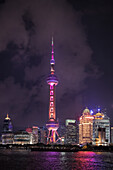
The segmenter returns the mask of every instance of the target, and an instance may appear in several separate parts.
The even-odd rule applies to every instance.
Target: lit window
[[[50,102],[50,106],[53,106],[53,102]]]
[[[53,112],[53,108],[51,108],[51,112]]]
[[[53,101],[53,96],[50,96],[50,101]]]
[[[51,118],[53,118],[53,113],[51,113]]]
[[[50,95],[53,95],[53,91],[50,91]]]
[[[50,89],[53,89],[53,85],[51,86],[50,84]]]

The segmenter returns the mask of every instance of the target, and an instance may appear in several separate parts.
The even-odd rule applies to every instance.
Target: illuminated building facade
[[[37,144],[39,141],[39,128],[36,126],[31,127],[33,128],[27,128],[26,131],[26,133],[27,131],[30,137],[30,144]]]
[[[57,129],[59,128],[59,124],[56,118],[56,110],[55,97],[56,99],[55,94],[55,87],[57,86],[58,82],[58,80],[55,74],[55,68],[54,70],[55,62],[54,56],[53,41],[53,37],[52,40],[52,53],[50,63],[51,67],[51,71],[50,74],[47,79],[47,82],[49,86],[49,120],[46,124],[46,126],[49,132],[48,134],[47,143],[56,143],[57,141],[58,134]]]
[[[14,134],[14,144],[22,145],[26,144],[30,144],[30,134],[28,132],[21,130],[23,131],[19,131]]]
[[[28,127],[30,128],[26,128],[26,132],[29,134],[30,138],[30,144],[33,144],[33,139],[32,128]]]
[[[91,115],[89,109],[86,108],[83,112],[82,116],[80,117],[79,126],[79,144],[83,144],[92,143],[93,131],[93,122],[94,116]]]
[[[40,127],[39,132],[40,130],[40,143],[47,144],[47,129],[43,126],[44,127]]]
[[[7,113],[7,116],[4,121],[3,127],[2,138],[2,144],[13,144],[13,136],[14,138],[13,129],[12,122]]]
[[[38,134],[39,128],[37,126],[33,126],[32,129],[33,140],[33,144],[37,144],[38,142],[38,137],[39,139]]]
[[[93,126],[93,145],[109,145],[110,141],[110,121],[109,117],[105,114],[99,112],[94,115]]]
[[[65,139],[65,143],[68,144],[77,144],[77,131],[76,120],[71,119],[67,119],[66,122],[66,128]]]
[[[113,127],[111,127],[111,142],[113,145]]]
[[[66,142],[65,138],[66,134],[66,127],[65,123],[60,123],[58,131],[58,133],[61,138],[60,144],[65,144]]]

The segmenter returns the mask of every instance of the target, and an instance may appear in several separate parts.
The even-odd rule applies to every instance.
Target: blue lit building
[[[14,138],[13,129],[12,122],[7,113],[7,116],[4,121],[3,127],[2,138],[2,144],[13,144],[13,136]]]

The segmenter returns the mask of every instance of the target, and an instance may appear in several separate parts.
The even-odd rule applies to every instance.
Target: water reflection
[[[77,169],[89,169],[94,170],[95,169],[99,169],[98,162],[96,159],[96,153],[94,152],[86,152],[83,151],[79,152],[75,155],[74,153],[73,157],[75,158],[75,162],[77,167]]]
[[[10,152],[1,152],[0,155],[0,169],[3,170],[27,170],[106,170],[113,169],[113,162],[112,164],[113,157],[113,153],[107,152],[81,152],[83,151],[77,152],[24,152],[24,150],[21,154],[21,152],[8,151]]]

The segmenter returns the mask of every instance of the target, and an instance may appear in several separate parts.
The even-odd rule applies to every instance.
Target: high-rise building
[[[110,121],[109,117],[105,114],[99,112],[94,115],[93,126],[93,145],[109,145],[110,141]]]
[[[27,131],[30,136],[30,144],[35,144],[39,143],[39,139],[40,141],[39,136],[39,128],[36,126],[31,127],[33,128],[28,127],[30,128],[26,128],[26,133]]]
[[[80,117],[79,128],[79,144],[83,144],[92,143],[93,131],[93,122],[94,116],[91,115],[89,110],[87,107],[83,112],[82,116]]]
[[[3,127],[2,138],[2,144],[13,144],[13,136],[14,138],[13,129],[12,122],[7,113],[7,116],[4,121]]]
[[[66,128],[65,139],[65,143],[68,144],[77,144],[77,131],[76,120],[72,119],[67,119],[66,122]]]
[[[60,123],[58,131],[58,133],[61,139],[62,140],[58,142],[60,142],[60,144],[65,144],[65,139],[66,131],[66,127],[65,123]]]
[[[38,142],[38,134],[39,128],[37,126],[33,126],[32,129],[33,140],[33,144],[37,144]]]
[[[55,63],[54,54],[53,41],[53,37],[52,39],[52,53],[50,63],[51,67],[51,71],[50,74],[47,79],[47,82],[49,86],[49,119],[47,123],[46,122],[46,126],[49,132],[48,135],[47,143],[56,143],[58,135],[57,129],[59,128],[59,124],[57,119],[56,118],[56,109],[55,98],[56,100],[55,93],[55,87],[57,86],[58,82],[58,80],[55,74],[55,67],[54,69]]]
[[[40,134],[40,143],[47,144],[47,130],[44,126],[39,128]]]
[[[113,145],[113,127],[111,127],[111,142]]]

